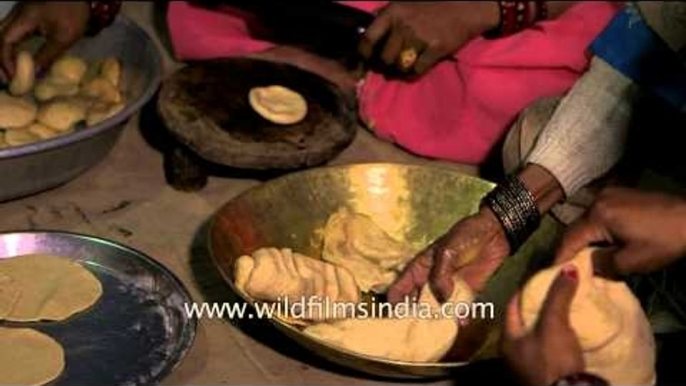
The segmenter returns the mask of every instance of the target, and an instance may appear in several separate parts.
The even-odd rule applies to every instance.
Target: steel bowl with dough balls
[[[103,159],[114,146],[127,122],[153,95],[159,85],[161,74],[161,63],[158,52],[149,36],[131,20],[120,15],[113,25],[103,31],[96,37],[84,39],[76,44],[67,54],[80,58],[89,63],[108,58],[116,58],[120,61],[122,70],[120,88],[127,104],[117,113],[101,122],[81,128],[66,134],[43,140],[22,145],[0,148],[0,175],[4,178],[0,190],[0,202],[29,195],[61,185],[75,178]],[[38,41],[32,41],[27,46],[31,50]]]
[[[494,183],[465,175],[451,168],[383,163],[372,163],[318,168],[299,172],[275,179],[252,189],[231,200],[216,213],[211,223],[209,239],[213,261],[225,280],[242,299],[254,305],[255,300],[243,293],[235,281],[237,261],[242,257],[267,247],[290,248],[293,252],[314,258],[321,258],[330,217],[342,208],[369,218],[390,237],[418,250],[448,230],[456,221],[477,211],[482,197],[493,188]],[[305,347],[303,361],[311,360],[313,355],[319,355],[342,367],[377,376],[410,379],[456,376],[468,363],[498,360],[497,342],[501,330],[497,322],[489,322],[488,331],[483,333],[481,344],[469,361],[453,362],[443,360],[429,362],[389,360],[378,356],[363,355],[313,338],[303,333],[302,327],[281,318],[272,318],[273,325],[298,344]],[[537,233],[493,275],[479,299],[484,302],[493,302],[496,321],[520,283],[537,268],[549,262],[561,229],[553,219],[546,217]],[[281,345],[285,343],[264,341],[266,345]]]

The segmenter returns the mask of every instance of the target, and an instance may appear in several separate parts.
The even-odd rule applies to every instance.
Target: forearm
[[[574,86],[558,107],[538,140],[527,161],[542,167],[556,178],[567,197],[571,196],[584,186],[608,172],[619,160],[623,153],[633,106],[637,95],[637,86],[630,80],[607,65],[604,61],[594,58],[588,71]]]

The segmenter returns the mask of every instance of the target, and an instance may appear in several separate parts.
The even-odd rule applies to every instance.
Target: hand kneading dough
[[[57,378],[62,372],[65,366],[65,357],[63,349],[54,339],[36,330],[24,328],[8,328],[0,327],[0,381],[1,385],[43,385]]]
[[[351,274],[343,268],[293,252],[289,249],[264,248],[258,250],[251,256],[241,256],[236,262],[234,275],[237,288],[257,300],[270,301],[282,301],[299,302],[314,296],[322,299],[326,298],[330,303],[341,302],[357,303],[360,299],[360,293]],[[313,319],[325,319],[328,315],[311,315]]]
[[[650,325],[638,301],[630,290],[624,283],[593,276],[592,255],[594,249],[588,249],[581,252],[572,262],[577,266],[579,274],[579,286],[571,307],[570,322],[580,342],[587,370],[598,374],[614,385],[646,385],[655,383],[655,344]],[[524,287],[521,299],[521,310],[523,321],[528,328],[533,328],[549,288],[561,268],[557,266],[539,272]]]
[[[10,258],[0,259],[0,275],[11,277],[20,294],[9,314],[0,319],[12,321],[33,321],[46,320],[61,321],[92,306],[102,296],[102,286],[96,277],[84,267],[77,263],[62,257],[47,255],[26,255]],[[0,293],[8,285],[0,282]]]
[[[10,93],[16,96],[20,96],[29,92],[33,87],[35,80],[35,65],[31,54],[26,51],[22,51],[17,54],[16,67],[14,76],[10,83],[9,87]]]
[[[275,85],[273,86],[252,88],[249,92],[249,103],[256,112],[266,119],[278,124],[294,124],[304,119],[307,114],[307,103],[301,95],[294,91],[282,86]]]
[[[421,314],[416,317],[383,318],[373,319],[352,318],[330,323],[321,323],[305,328],[304,333],[324,342],[356,353],[391,360],[411,362],[437,362],[450,350],[457,336],[459,328],[457,320],[448,317],[428,318]],[[472,303],[474,296],[470,288],[458,278],[455,282],[455,288],[450,300],[455,305],[459,303]],[[422,290],[418,301],[427,305],[436,313],[440,311],[440,306],[427,284]]]
[[[339,266],[345,267],[353,274],[358,285],[362,291],[374,291],[378,293],[384,293],[390,284],[394,282],[404,265],[414,254],[410,247],[393,239],[387,234],[367,216],[352,212],[344,207],[332,215],[328,220],[324,230],[324,241],[322,259]]]

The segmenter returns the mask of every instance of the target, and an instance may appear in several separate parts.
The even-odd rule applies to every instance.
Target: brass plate
[[[254,188],[233,199],[218,211],[212,221],[209,240],[211,253],[215,264],[232,289],[237,293],[233,280],[233,264],[237,257],[267,246],[287,247],[313,257],[320,257],[322,237],[321,232],[329,216],[342,206],[370,216],[388,233],[415,246],[419,249],[447,231],[456,221],[477,211],[481,198],[494,187],[493,183],[466,175],[454,170],[441,167],[378,163],[317,168],[281,177]],[[335,363],[378,376],[398,378],[430,378],[446,376],[467,363],[417,363],[386,360],[358,354],[317,341],[305,335],[297,328],[277,320],[271,320],[276,327],[299,344]],[[509,258],[489,282],[480,300],[494,302],[496,313],[503,311],[504,306],[525,276],[548,258],[560,230],[554,220],[546,218],[541,228],[517,254]],[[499,326],[494,322],[490,338],[477,357],[481,359],[490,358],[496,354]],[[253,303],[252,299],[244,298],[248,303]]]

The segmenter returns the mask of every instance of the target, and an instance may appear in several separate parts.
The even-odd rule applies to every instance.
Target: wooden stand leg
[[[181,144],[177,144],[174,146],[170,146],[165,150],[164,166],[167,182],[176,190],[189,192],[201,190],[207,184],[208,178],[207,171],[203,161],[197,155]]]

